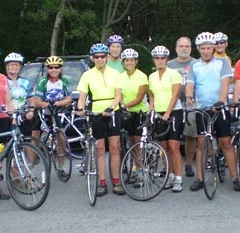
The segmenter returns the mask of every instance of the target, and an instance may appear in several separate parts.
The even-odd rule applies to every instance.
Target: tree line
[[[125,40],[125,45],[133,47],[139,51],[140,55],[140,66],[146,73],[150,73],[152,65],[149,52],[155,45],[165,45],[171,50],[171,57],[176,56],[175,51],[175,42],[178,37],[183,36],[188,36],[192,39],[193,45],[193,56],[199,57],[194,45],[195,36],[202,31],[209,31],[214,33],[220,31],[226,33],[229,37],[229,43],[228,52],[234,63],[240,56],[240,1],[236,0],[135,0],[17,0],[0,1],[1,5],[0,12],[0,51],[1,55],[0,60],[2,62],[6,54],[12,51],[18,52],[24,55],[26,61],[32,60],[39,56],[47,56],[51,54],[64,55],[75,55],[88,54],[89,49],[92,44],[100,41],[105,42],[106,38],[113,33],[122,35]]]

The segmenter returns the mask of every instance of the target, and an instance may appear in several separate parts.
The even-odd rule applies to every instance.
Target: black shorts
[[[230,128],[231,124],[230,119],[230,112],[227,110],[225,110],[225,113],[226,119],[223,119],[223,114],[220,112],[218,117],[214,124],[214,129],[217,137],[223,137],[230,136]],[[207,120],[205,119],[203,123],[202,116],[200,113],[196,113],[196,117],[197,131],[198,135],[202,135],[206,128]],[[209,114],[214,114],[214,113],[210,111]]]
[[[120,110],[116,110],[118,111],[115,111],[115,126],[114,128],[111,119],[111,117],[106,117],[98,116],[94,117],[93,122],[93,135],[95,139],[101,139],[112,136],[119,136],[120,134]]]
[[[137,129],[144,121],[144,115],[142,114],[131,112],[130,111],[131,117],[132,118],[125,119],[121,119],[121,128],[123,128],[128,131],[129,136],[142,136],[142,129]]]
[[[180,141],[184,126],[183,119],[183,113],[182,109],[178,109],[180,110],[173,110],[170,116],[170,117],[174,117],[175,119],[174,125],[171,123],[169,132],[166,134],[157,138],[158,141],[175,140]],[[160,122],[156,123],[155,128],[157,134],[160,134],[166,130],[166,126],[167,127],[165,123],[164,124]],[[165,114],[163,113],[165,112],[160,112],[161,115]]]

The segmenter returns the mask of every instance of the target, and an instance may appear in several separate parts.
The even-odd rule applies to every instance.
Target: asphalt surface
[[[4,201],[0,199],[0,232],[11,233],[83,233],[131,233],[135,232],[138,233],[160,233],[164,232],[175,233],[208,233],[219,232],[217,233],[236,232],[240,232],[240,192],[235,192],[231,186],[230,178],[228,176],[224,184],[219,184],[215,199],[210,202],[206,197],[203,190],[196,192],[191,192],[189,186],[194,179],[183,176],[183,191],[180,193],[174,193],[170,190],[166,190],[161,193],[155,198],[146,202],[141,202],[135,201],[126,195],[122,196],[118,196],[112,193],[110,184],[108,184],[109,191],[107,195],[98,198],[95,206],[93,207],[89,204],[86,190],[85,177],[80,177],[78,172],[74,167],[71,179],[66,183],[61,183],[52,171],[51,184],[49,195],[45,203],[38,209],[34,211],[21,210],[12,199]],[[1,182],[1,187],[6,185]]]

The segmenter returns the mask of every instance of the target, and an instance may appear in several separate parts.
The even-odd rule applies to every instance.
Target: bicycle
[[[85,110],[84,113],[84,127],[85,133],[83,137],[80,139],[84,146],[84,150],[82,163],[78,166],[82,168],[83,168],[83,173],[86,177],[87,185],[88,197],[91,205],[94,206],[96,202],[97,198],[98,176],[98,167],[97,154],[96,141],[94,137],[93,138],[92,122],[93,118],[99,115],[100,114],[95,114],[89,110]],[[74,121],[79,119],[77,117]]]
[[[240,177],[240,120],[239,109],[239,105],[240,103],[236,103],[238,104],[231,104],[230,107],[235,109],[234,116],[235,119],[237,119],[235,130],[232,136],[231,142],[234,148],[235,153],[237,161],[238,176],[239,175]]]
[[[198,109],[186,110],[189,112],[193,111],[199,114],[201,114],[202,120],[204,126],[204,130],[202,133],[204,139],[202,148],[201,165],[203,184],[205,194],[209,200],[214,199],[217,188],[217,176],[222,184],[225,180],[225,172],[226,168],[225,163],[225,158],[220,148],[219,148],[217,139],[215,134],[214,127],[214,123],[220,115],[218,114],[223,114],[224,119],[225,117],[224,107],[227,105],[223,105],[219,107],[214,106],[204,109]],[[206,124],[204,123],[206,120]]]
[[[120,174],[123,187],[127,194],[133,199],[139,201],[146,201],[151,199],[157,196],[164,188],[167,182],[169,176],[170,170],[170,163],[168,155],[166,151],[157,141],[153,140],[154,128],[154,123],[161,119],[161,115],[153,112],[146,114],[146,119],[143,123],[139,128],[139,129],[143,128],[141,140],[133,145],[131,147],[127,152],[122,160]],[[157,136],[161,136],[165,134],[169,131],[171,122],[174,126],[175,119],[171,118],[170,120],[166,121],[160,121],[166,124],[166,130]],[[140,183],[136,186],[134,184],[137,179],[140,179]],[[161,171],[166,171],[166,174],[162,175]],[[127,167],[127,173],[125,170]]]
[[[3,151],[0,156],[1,163],[5,158],[7,159],[6,168],[6,181],[9,192],[11,196],[18,206],[26,210],[34,210],[40,207],[45,201],[48,195],[50,185],[50,181],[49,172],[45,156],[42,153],[37,147],[30,143],[23,140],[24,136],[22,136],[19,127],[20,123],[19,118],[23,113],[25,114],[26,110],[19,109],[14,111],[12,118],[14,122],[10,131],[6,132],[0,133],[0,137],[10,137]],[[1,109],[2,112],[6,110]]]
[[[38,113],[39,117],[41,121],[41,139],[43,142],[47,147],[54,166],[54,169],[58,177],[61,181],[66,182],[70,179],[72,170],[72,159],[68,142],[67,138],[63,130],[57,126],[57,119],[58,115],[59,107],[55,106],[54,103],[50,103],[49,107],[47,108],[50,112],[50,119],[51,123],[49,127],[47,123],[46,124],[45,113],[46,109],[39,110]],[[51,166],[51,162],[50,164],[50,168]]]

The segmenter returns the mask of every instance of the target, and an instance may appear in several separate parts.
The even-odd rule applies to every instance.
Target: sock
[[[106,185],[106,180],[104,179],[105,180],[100,180],[100,184],[102,185]]]
[[[113,182],[114,185],[119,183],[119,178],[113,178],[112,182]]]

